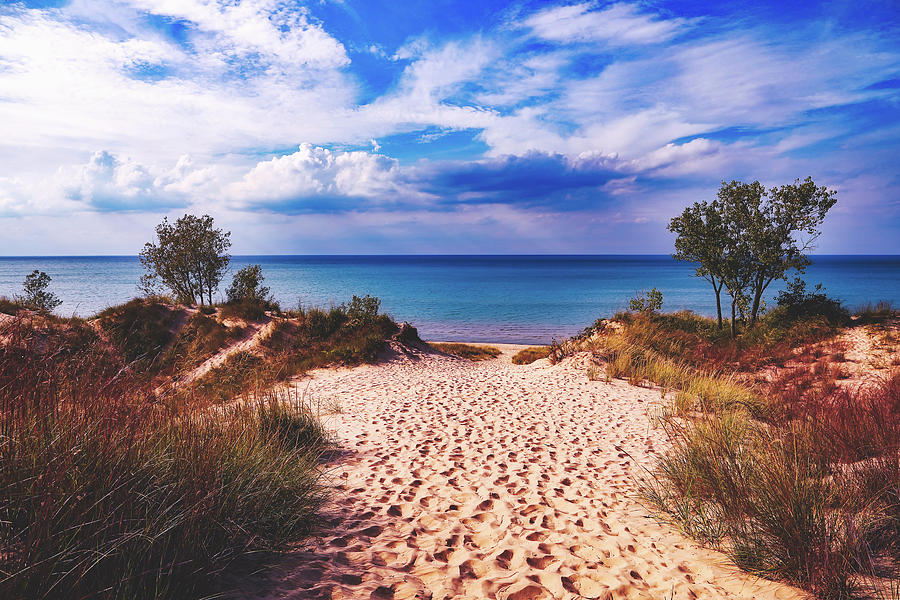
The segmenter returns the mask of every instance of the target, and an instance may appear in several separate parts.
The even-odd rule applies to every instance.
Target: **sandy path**
[[[178,377],[177,384],[183,386],[191,383],[201,378],[213,369],[223,365],[230,355],[244,351],[251,351],[258,347],[261,341],[271,333],[275,324],[274,319],[266,322],[249,323],[245,326],[246,330],[242,336],[217,352],[196,367]],[[162,395],[171,388],[174,382],[169,381],[157,387],[155,391],[156,395]]]
[[[515,347],[505,346],[503,356],[480,364],[438,355],[400,356],[380,365],[316,373],[301,384],[318,400],[339,402],[344,412],[330,421],[345,451],[332,475],[337,490],[324,537],[313,538],[292,554],[264,580],[245,581],[239,597],[296,598],[608,598],[684,599],[699,598],[800,598],[795,589],[753,579],[724,564],[724,556],[699,547],[667,526],[657,524],[637,502],[633,478],[662,446],[661,436],[648,425],[647,409],[659,400],[659,393],[618,382],[589,382],[577,357],[552,367],[545,360],[526,366],[511,365],[510,356]]]

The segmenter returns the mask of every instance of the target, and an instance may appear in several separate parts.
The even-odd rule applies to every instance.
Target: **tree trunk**
[[[736,302],[737,302],[736,298],[732,298],[731,307],[731,322],[730,324],[731,328],[730,330],[732,339],[736,338]]]
[[[198,281],[199,295],[200,305],[203,306],[204,302],[204,296],[205,288],[202,267],[199,265],[197,265],[197,270],[196,274]]]
[[[716,298],[717,318],[718,329],[721,330],[723,326],[722,310],[721,305],[721,284],[718,288],[714,285],[714,289]]]
[[[761,297],[763,292],[763,287],[761,283],[758,283],[754,292],[754,297],[753,304],[751,310],[750,327],[754,326],[757,320],[758,313],[761,301]]]

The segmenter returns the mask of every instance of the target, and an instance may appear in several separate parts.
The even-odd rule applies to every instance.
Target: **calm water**
[[[284,307],[337,305],[354,294],[379,296],[384,309],[397,319],[413,322],[424,338],[436,340],[542,343],[578,332],[599,317],[608,316],[626,307],[628,299],[638,290],[658,287],[664,293],[664,310],[688,309],[711,316],[715,309],[711,286],[693,275],[693,267],[664,256],[615,256],[241,256],[232,258],[232,269],[259,262],[275,297]],[[51,288],[63,301],[58,314],[88,316],[110,305],[120,303],[137,295],[137,283],[142,270],[137,257],[103,257],[0,257],[0,295],[11,296],[20,293],[24,275],[38,268],[53,277]],[[808,283],[823,283],[829,293],[852,307],[866,301],[889,300],[900,305],[900,256],[817,256],[806,274]],[[778,288],[773,285],[768,297],[773,298]]]

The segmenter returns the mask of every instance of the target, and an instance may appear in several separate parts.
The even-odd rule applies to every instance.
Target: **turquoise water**
[[[657,287],[664,293],[664,310],[688,309],[711,316],[716,311],[709,283],[693,276],[693,267],[664,256],[237,256],[232,259],[232,269],[259,262],[275,298],[285,307],[338,305],[354,294],[378,296],[386,313],[415,324],[424,338],[433,340],[543,343],[578,332],[599,317],[608,316],[627,306],[627,300],[639,290]],[[0,295],[11,296],[20,293],[24,276],[36,268],[52,276],[51,288],[64,302],[57,311],[61,315],[89,316],[110,305],[123,302],[138,294],[137,285],[142,269],[137,257],[0,257]],[[811,283],[823,283],[829,293],[852,307],[867,301],[888,300],[900,305],[900,256],[816,256],[805,278]],[[770,300],[779,288],[773,285],[768,296]]]

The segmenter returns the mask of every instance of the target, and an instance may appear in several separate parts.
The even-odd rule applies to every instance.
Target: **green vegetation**
[[[778,294],[776,298],[777,307],[767,315],[769,320],[785,325],[812,318],[822,318],[834,325],[846,325],[850,323],[850,312],[837,300],[827,296],[821,284],[817,284],[813,291],[807,291],[805,281],[798,277],[788,283],[787,289]]]
[[[214,576],[248,553],[275,550],[309,533],[315,525],[315,510],[324,498],[319,460],[329,441],[302,399],[265,394],[214,415],[199,409],[196,403],[154,401],[150,384],[137,373],[123,368],[120,356],[88,326],[79,323],[39,325],[20,319],[3,327],[4,345],[0,346],[0,522],[0,597],[60,598],[179,598],[216,592]]]
[[[777,296],[777,306],[766,313],[761,297],[770,284],[794,269],[801,274],[810,263],[807,254],[829,209],[836,203],[835,193],[808,180],[768,190],[758,183],[723,182],[715,201],[695,203],[669,222],[669,230],[677,235],[675,259],[698,263],[696,274],[710,282],[716,295],[717,319],[713,321],[685,312],[658,316],[642,302],[631,304],[638,314],[617,315],[611,322],[599,321],[578,337],[552,346],[554,360],[580,349],[591,349],[606,361],[607,377],[627,377],[633,385],[648,380],[671,392],[671,403],[658,418],[671,443],[644,483],[644,494],[662,517],[682,527],[689,535],[724,550],[739,567],[762,577],[787,581],[825,599],[847,599],[871,594],[900,571],[900,374],[895,373],[877,385],[841,386],[837,381],[846,377],[843,348],[832,339],[841,328],[851,323],[884,325],[896,316],[889,305],[865,306],[853,320],[841,303],[827,296],[819,284],[811,292],[798,276]],[[724,338],[720,296],[723,286],[731,297],[730,338]],[[738,337],[738,316],[747,326]]]
[[[34,271],[25,277],[23,288],[24,293],[19,302],[27,308],[33,310],[49,313],[59,306],[62,302],[56,295],[48,291],[49,284],[52,280],[50,276],[44,272],[35,269]]]
[[[534,346],[518,351],[511,359],[513,364],[521,365],[530,364],[540,359],[547,358],[550,353],[550,348],[546,346]]]
[[[863,324],[879,324],[897,316],[897,311],[891,302],[887,301],[880,301],[874,304],[870,302],[858,307],[854,313],[858,321]]]
[[[641,291],[639,294],[629,300],[629,306],[630,310],[640,312],[655,312],[661,310],[663,303],[663,293],[654,287],[648,292]]]
[[[696,274],[710,281],[716,294],[718,325],[722,325],[720,294],[723,285],[731,297],[731,334],[735,337],[738,311],[743,318],[748,311],[750,327],[755,324],[763,308],[762,296],[772,282],[785,277],[792,268],[802,273],[810,263],[807,253],[820,233],[819,228],[829,210],[836,202],[836,193],[824,187],[817,187],[809,177],[805,181],[766,190],[758,181],[748,184],[735,181],[723,183],[714,202],[696,202],[670,221],[669,230],[676,234],[674,259],[699,263]],[[807,236],[801,242],[798,236]]]
[[[0,326],[0,494],[0,597],[67,598],[164,598],[203,597],[220,592],[217,576],[248,558],[284,548],[316,529],[315,511],[324,499],[322,454],[331,446],[327,435],[305,399],[265,391],[271,383],[313,367],[373,361],[387,339],[404,331],[379,310],[379,300],[366,296],[332,309],[299,311],[276,321],[260,348],[232,354],[225,363],[194,384],[158,396],[161,382],[195,367],[246,332],[223,324],[215,315],[192,311],[160,298],[142,298],[103,311],[95,321],[52,319],[26,312]],[[240,396],[240,400],[221,407],[213,404]],[[407,326],[404,340],[416,334]]]
[[[239,270],[233,277],[232,285],[226,290],[226,303],[222,307],[222,315],[228,317],[238,317],[250,321],[257,321],[263,319],[267,311],[273,310],[279,312],[279,305],[273,301],[270,295],[270,289],[262,284],[265,279],[260,265],[250,265]]]
[[[241,269],[234,274],[231,286],[226,291],[227,303],[235,303],[248,301],[265,302],[269,300],[270,289],[262,284],[264,278],[260,264],[250,265]]]
[[[398,325],[388,316],[379,313],[380,303],[377,298],[354,296],[351,302],[328,310],[314,309],[293,311],[289,316],[276,322],[270,335],[261,341],[261,347],[252,352],[241,352],[233,354],[220,366],[211,370],[191,388],[182,390],[184,394],[198,393],[202,396],[224,401],[256,388],[263,388],[311,369],[335,364],[352,365],[375,361],[388,339],[400,332]]]
[[[484,345],[474,345],[459,343],[431,343],[428,345],[440,352],[473,361],[489,360],[500,355],[501,351],[495,347]]]
[[[799,403],[777,395],[774,385],[767,399],[773,406],[765,423],[737,407],[725,408],[687,420],[663,419],[672,447],[661,459],[645,488],[646,496],[687,533],[723,549],[740,568],[763,577],[788,581],[822,598],[855,598],[880,577],[889,577],[900,561],[900,458],[900,377],[895,376],[876,387],[858,390],[814,388],[803,394]]]
[[[818,288],[811,293],[796,281],[779,298],[779,304],[734,340],[712,320],[685,312],[671,314],[627,313],[596,323],[579,337],[553,346],[556,358],[580,350],[591,350],[606,366],[606,378],[623,377],[636,386],[649,381],[662,387],[669,401],[658,418],[671,443],[642,484],[645,497],[663,519],[678,525],[688,534],[727,553],[739,567],[758,576],[790,582],[821,598],[853,598],[885,578],[895,577],[900,561],[900,375],[894,374],[875,386],[841,386],[843,351],[833,338],[849,320],[847,311]]]
[[[157,241],[146,243],[140,254],[140,260],[147,272],[141,279],[141,289],[149,295],[157,294],[161,287],[169,290],[180,303],[193,304],[213,303],[213,295],[226,271],[231,258],[227,252],[231,245],[230,233],[213,228],[213,218],[207,215],[200,217],[185,214],[171,226],[166,219],[156,227]]]

